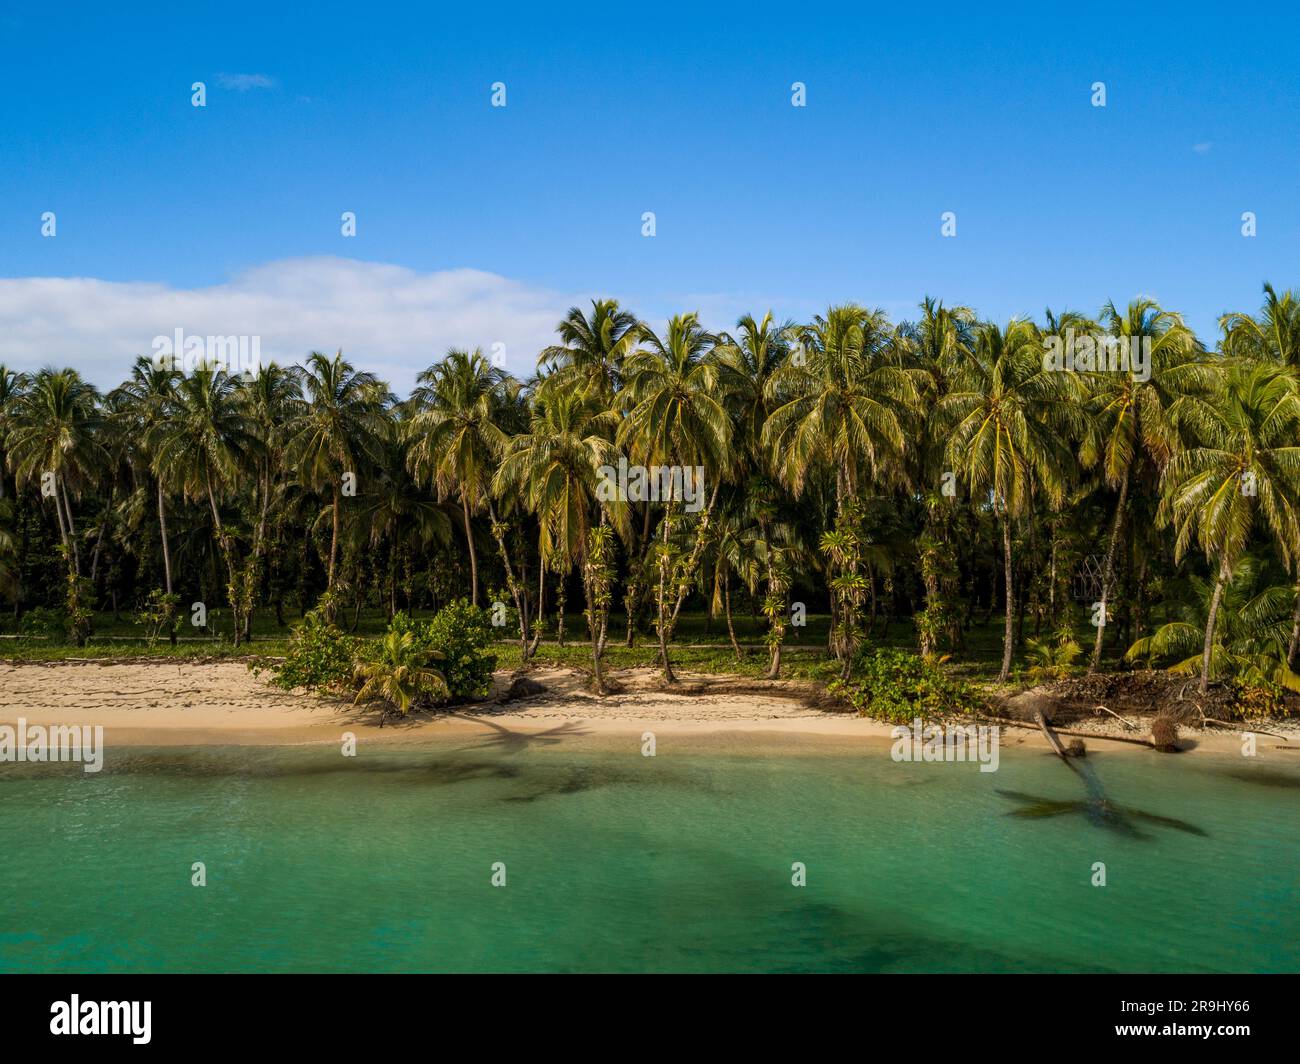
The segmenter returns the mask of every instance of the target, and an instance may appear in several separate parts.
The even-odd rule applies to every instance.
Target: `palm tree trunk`
[[[666,633],[666,590],[668,563],[667,549],[668,543],[669,513],[666,507],[663,522],[662,551],[659,563],[659,579],[657,593],[657,620],[656,627],[659,650],[660,665],[665,683],[672,683],[676,681],[668,655]]]
[[[1293,625],[1288,648],[1287,661],[1288,667],[1295,671],[1297,656],[1300,652],[1300,579],[1297,579],[1296,604],[1293,616]]]
[[[471,563],[471,604],[477,607],[478,599],[477,558],[473,539],[469,505],[467,496],[462,492],[461,496],[465,531]]]
[[[210,480],[206,480],[206,488],[219,544],[227,566],[230,581],[228,592],[234,625],[234,643],[236,647],[240,646],[242,633],[240,622],[237,582],[237,577],[232,550],[220,518]]]
[[[62,493],[63,503],[67,518],[68,534],[67,538],[71,545],[72,555],[75,572],[79,576],[81,571],[80,566],[79,550],[76,533],[74,519],[66,489],[66,482],[60,477],[59,486]]]
[[[163,485],[161,479],[157,480],[157,503],[165,576],[165,593],[170,596],[172,592],[172,573],[165,510]]]
[[[503,526],[498,523],[493,503],[488,499],[489,520],[506,572],[508,587],[515,605],[518,616],[521,654],[521,666],[527,661],[528,633],[527,608],[520,583],[516,579],[515,572],[509,551],[506,544]]]
[[[1009,675],[1011,666],[1014,637],[1013,619],[1014,611],[1013,579],[1012,570],[1010,515],[1003,511],[1003,556],[1005,575],[1005,616],[1003,660],[999,677],[999,683],[1005,683]]]
[[[538,593],[535,629],[525,657],[525,661],[536,655],[542,638],[544,628],[545,600],[544,596],[546,567],[545,559],[539,557]]]
[[[332,590],[334,584],[338,551],[340,523],[340,500],[339,489],[336,484],[333,491],[332,514],[332,533],[327,578],[327,590]]]
[[[1123,525],[1130,479],[1129,469],[1127,465],[1122,479],[1120,494],[1116,511],[1112,524],[1111,532],[1103,570],[1101,602],[1101,624],[1097,628],[1092,656],[1088,672],[1091,674],[1096,672],[1100,664],[1105,634],[1106,609],[1114,580],[1114,560]]]
[[[729,572],[724,570],[723,579],[723,594],[725,615],[730,639],[737,663],[742,659],[742,653],[736,637],[731,608],[730,581]]]
[[[1206,694],[1208,690],[1208,679],[1216,621],[1227,576],[1226,562],[1221,564],[1215,585],[1207,617],[1206,628],[1202,659],[1202,671],[1198,689],[1200,694]]]

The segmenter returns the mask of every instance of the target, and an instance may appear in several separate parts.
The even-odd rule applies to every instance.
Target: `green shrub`
[[[137,613],[135,619],[137,623],[145,627],[147,634],[147,643],[152,648],[164,634],[174,645],[181,621],[179,612],[180,598],[177,594],[168,594],[160,589],[153,589]]]
[[[985,704],[977,691],[969,685],[950,678],[939,664],[927,661],[918,655],[895,649],[878,649],[860,654],[855,663],[853,677],[847,681],[837,680],[829,685],[830,691],[843,697],[862,715],[892,722],[909,722],[915,718],[925,719],[966,714],[983,710]]]
[[[301,625],[294,631],[283,662],[269,666],[274,675],[271,683],[286,689],[304,688],[322,693],[346,690],[352,686],[355,665],[358,658],[358,642],[325,619],[323,612],[320,608],[307,612]]]
[[[42,607],[35,607],[25,612],[20,619],[19,627],[20,635],[47,638],[62,641],[66,633],[67,624],[65,610]]]
[[[444,677],[453,701],[485,698],[489,692],[497,658],[486,650],[494,643],[495,635],[487,611],[474,607],[466,599],[459,599],[447,605],[426,625],[423,644],[440,656],[438,668]]]

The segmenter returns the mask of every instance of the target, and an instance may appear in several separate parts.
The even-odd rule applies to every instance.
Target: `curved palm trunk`
[[[536,655],[541,641],[544,628],[545,600],[545,578],[546,568],[545,559],[539,558],[538,593],[536,617],[537,622],[534,628],[533,637],[527,649],[525,661]]]
[[[527,605],[520,582],[516,579],[514,567],[506,543],[502,526],[498,523],[494,507],[489,499],[488,503],[490,524],[505,568],[508,586],[518,614],[521,657],[521,667],[528,659],[528,628]]]
[[[1207,617],[1206,628],[1202,659],[1202,670],[1198,690],[1203,695],[1208,692],[1208,680],[1217,615],[1221,604],[1222,594],[1227,578],[1227,563],[1222,563],[1217,577]]]
[[[473,539],[469,505],[467,496],[461,492],[464,525],[471,565],[471,604],[477,607],[478,603],[478,585],[476,552]]]
[[[164,564],[165,584],[165,594],[172,595],[172,572],[166,518],[163,486],[160,478],[157,482],[157,505]]]
[[[327,589],[332,590],[334,585],[337,562],[340,525],[340,499],[339,488],[336,484],[333,491],[332,512],[332,533],[327,578]]]
[[[70,542],[75,573],[79,576],[81,572],[79,551],[73,514],[66,488],[66,482],[59,477],[59,488],[62,493],[63,504],[67,519],[67,541]]]
[[[723,589],[724,609],[730,640],[737,663],[742,659],[742,652],[736,637],[731,607],[730,582],[729,572],[724,571],[723,580]]]
[[[1106,609],[1114,581],[1114,561],[1123,526],[1130,480],[1129,470],[1126,466],[1122,480],[1120,494],[1116,512],[1113,520],[1109,542],[1103,570],[1101,602],[1102,606],[1101,619],[1103,623],[1097,627],[1093,651],[1088,673],[1095,673],[1099,667],[1103,648],[1105,629]]]
[[[1014,608],[1010,516],[1004,512],[1003,517],[1003,546],[1005,581],[1005,616],[1003,660],[998,682],[1006,682],[1011,667],[1014,639]]]

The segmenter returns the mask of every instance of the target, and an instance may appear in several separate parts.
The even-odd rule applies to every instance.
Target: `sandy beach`
[[[629,735],[652,729],[656,735],[748,737],[765,748],[788,739],[792,746],[890,742],[891,724],[815,707],[815,693],[810,686],[786,680],[768,684],[727,677],[681,674],[680,690],[662,691],[655,670],[641,668],[613,674],[622,691],[600,699],[584,689],[582,675],[567,669],[537,669],[528,675],[546,688],[545,693],[524,700],[500,703],[512,677],[498,673],[490,701],[439,713],[420,713],[379,726],[378,709],[276,688],[241,662],[80,662],[0,664],[0,723],[59,724],[102,725],[109,745],[271,745],[335,742],[348,730],[364,741],[390,743],[511,734],[536,737],[555,732],[572,738]],[[1240,735],[1207,731],[1187,735],[1189,749],[1238,753]],[[1045,739],[1034,729],[1008,728],[1003,735],[1003,745],[1048,749]],[[1300,747],[1294,728],[1269,727],[1290,737],[1289,742],[1261,735],[1258,742],[1265,748]],[[1089,739],[1090,748],[1147,752],[1132,744]],[[1087,723],[1087,731],[1125,735],[1114,721]]]

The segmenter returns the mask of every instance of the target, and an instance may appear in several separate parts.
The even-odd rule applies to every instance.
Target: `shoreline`
[[[381,729],[376,707],[353,707],[349,701],[280,690],[252,673],[244,662],[194,662],[153,659],[126,663],[0,663],[0,724],[59,725],[103,726],[107,746],[297,745],[338,744],[346,731],[366,743],[401,744],[482,739],[526,745],[637,738],[648,731],[659,737],[697,740],[712,745],[727,737],[729,747],[798,752],[814,748],[845,750],[893,743],[893,723],[813,707],[814,688],[792,680],[757,684],[729,676],[681,674],[681,691],[661,690],[653,668],[625,669],[614,675],[623,690],[600,699],[584,690],[582,674],[567,668],[539,668],[528,675],[546,688],[545,694],[511,703],[497,702],[509,686],[510,673],[497,673],[490,701],[387,721]],[[1187,752],[1241,753],[1241,732],[1216,729],[1182,733]],[[1002,747],[1051,752],[1045,736],[1032,726],[1002,728]],[[1267,728],[1288,735],[1288,741],[1257,733],[1258,751],[1300,751],[1300,728],[1271,722]],[[1089,751],[1155,753],[1140,746],[1099,737],[1086,739]],[[1134,736],[1114,723],[1100,720],[1076,726],[1088,731]]]

